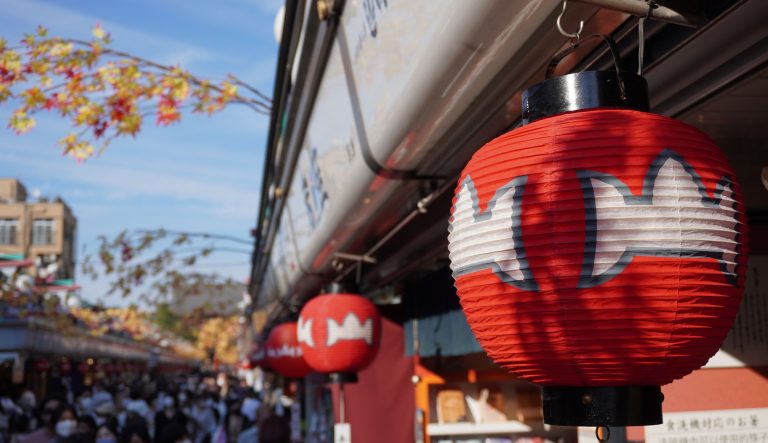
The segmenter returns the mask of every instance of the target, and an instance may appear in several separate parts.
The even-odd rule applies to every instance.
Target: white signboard
[[[744,409],[664,413],[664,424],[645,427],[645,443],[768,443],[768,408],[759,408],[757,409]]]
[[[768,365],[768,315],[768,255],[758,255],[749,257],[744,294],[737,318],[719,352],[711,358],[706,367],[710,368],[725,367],[763,366]]]
[[[334,425],[334,443],[351,443],[351,425],[348,423],[338,423]]]

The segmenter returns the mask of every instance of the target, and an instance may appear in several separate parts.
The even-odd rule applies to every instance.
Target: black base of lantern
[[[332,373],[328,374],[329,382],[335,384],[339,384],[344,383],[342,384],[356,383],[358,382],[358,378],[356,373],[336,372],[338,373]]]
[[[557,386],[543,388],[543,408],[544,422],[551,425],[578,426],[635,426],[654,425],[662,423],[662,416],[661,405],[664,398],[659,386],[584,387],[570,387]]]

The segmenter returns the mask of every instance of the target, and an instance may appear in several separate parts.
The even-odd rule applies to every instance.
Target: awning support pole
[[[645,1],[639,0],[571,0],[579,3],[588,4],[629,14],[640,17],[645,17],[648,12],[648,5]],[[688,13],[684,14],[673,10],[665,6],[657,5],[653,9],[650,16],[651,19],[688,27],[698,27],[704,23],[703,17]]]

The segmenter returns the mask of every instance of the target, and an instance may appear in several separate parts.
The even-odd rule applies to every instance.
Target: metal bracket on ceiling
[[[588,4],[629,14],[639,17],[643,17],[647,16],[651,19],[688,27],[698,27],[705,22],[704,17],[689,13],[676,11],[668,7],[657,4],[648,15],[648,2],[640,0],[571,0],[579,3]]]
[[[360,284],[362,276],[362,268],[364,263],[372,264],[376,264],[377,262],[376,258],[370,255],[363,254],[363,255],[345,253],[341,252],[335,252],[331,264],[332,268],[340,273],[335,280],[336,284],[342,280],[346,274],[344,272],[344,260],[355,262],[354,266],[356,269],[355,285],[357,286]]]
[[[377,262],[376,258],[369,255],[365,255],[355,254],[340,252],[336,252],[332,255],[334,257],[331,262],[331,266],[338,271],[343,270],[344,266],[344,261],[350,262],[361,263],[376,264]]]

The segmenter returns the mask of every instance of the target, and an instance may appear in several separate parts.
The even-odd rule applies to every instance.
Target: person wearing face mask
[[[116,428],[113,424],[105,423],[98,427],[96,435],[95,443],[118,443],[117,437],[118,433]]]
[[[126,415],[125,422],[120,434],[119,441],[127,443],[150,443],[151,441],[149,433],[148,423],[138,414],[132,411],[128,411]]]
[[[194,421],[197,432],[194,439],[195,443],[200,443],[212,437],[218,424],[213,410],[208,404],[207,398],[203,395],[200,395],[195,398],[190,416],[190,418]]]
[[[188,415],[191,410],[189,403],[189,395],[187,391],[182,390],[177,397],[178,401],[177,402],[177,406],[184,414]]]
[[[167,439],[163,439],[159,438],[165,433],[163,431],[168,427],[172,425],[185,430],[187,419],[184,414],[180,411],[174,398],[170,396],[164,396],[159,402],[159,409],[155,416],[155,437],[154,441],[157,443],[162,443],[168,441]]]
[[[94,440],[96,432],[96,424],[95,420],[92,416],[88,415],[81,415],[78,422],[77,433],[72,437],[77,439],[76,441],[85,443],[86,442],[92,443]]]
[[[225,414],[224,427],[227,433],[229,443],[236,443],[237,437],[243,430],[245,428],[246,420],[240,412],[241,406],[241,401],[234,399],[228,402],[227,414]]]
[[[22,409],[26,414],[31,414],[31,410],[32,412],[36,406],[36,398],[33,392],[27,389],[22,392],[17,402]]]
[[[69,437],[71,437],[77,432],[78,422],[77,412],[74,407],[67,405],[58,411],[58,413],[53,415],[52,417],[55,424],[54,428],[56,436],[53,441],[57,443],[64,443],[70,441]]]
[[[50,397],[43,402],[39,413],[39,417],[38,421],[40,428],[31,433],[21,436],[16,439],[16,443],[50,443],[55,441],[55,425],[56,423],[53,419],[54,416],[58,417],[61,413],[63,406],[63,402],[58,398]]]
[[[171,423],[161,430],[156,439],[157,442],[169,443],[192,443],[192,440],[189,435],[186,429],[177,423]]]
[[[87,388],[81,392],[77,399],[77,405],[80,415],[88,414],[92,411],[93,403],[92,393],[91,390]]]

